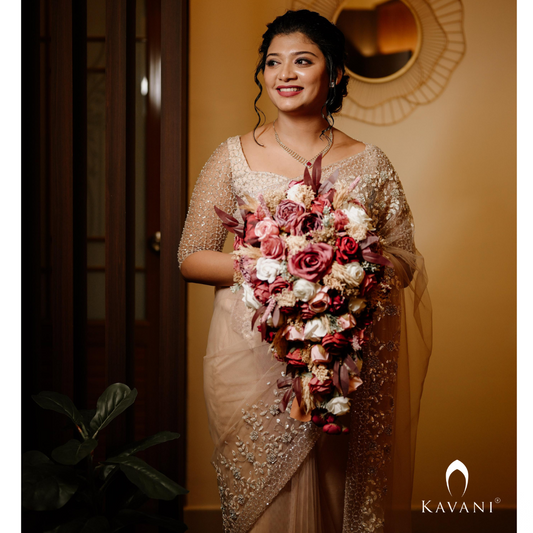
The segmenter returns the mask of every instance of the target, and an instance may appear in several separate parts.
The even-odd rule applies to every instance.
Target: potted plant
[[[135,402],[137,391],[119,382],[108,387],[97,401],[96,410],[88,411],[79,411],[67,396],[53,392],[42,392],[32,397],[40,407],[58,412],[68,417],[77,428],[78,436],[53,450],[50,458],[40,451],[29,451],[23,455],[23,507],[35,511],[49,511],[54,523],[45,533],[89,533],[118,532],[130,525],[144,523],[158,525],[170,531],[182,532],[188,528],[183,523],[170,518],[154,515],[138,510],[149,498],[169,500],[189,492],[138,457],[137,453],[157,444],[177,439],[180,434],[164,431],[129,445],[104,461],[95,464],[94,451],[98,445],[97,437],[110,422]]]

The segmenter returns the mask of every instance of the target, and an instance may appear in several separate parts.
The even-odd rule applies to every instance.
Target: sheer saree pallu
[[[415,444],[420,400],[431,347],[431,315],[423,260],[414,246],[414,224],[401,184],[389,160],[379,148],[367,144],[364,151],[322,168],[322,181],[338,168],[338,183],[352,184],[359,177],[355,190],[358,198],[374,221],[385,254],[395,266],[385,270],[391,290],[383,297],[370,325],[369,338],[363,348],[362,384],[351,395],[351,411],[340,422],[350,428],[349,434],[327,435],[312,423],[291,419],[289,409],[282,414],[278,407],[287,389],[278,389],[278,380],[284,377],[285,365],[274,360],[258,332],[251,330],[252,311],[242,302],[242,289],[233,294],[229,288],[217,290],[204,365],[204,387],[211,435],[215,444],[213,463],[217,473],[225,532],[230,533],[339,533],[358,532],[409,533]],[[253,171],[248,166],[238,137],[233,137],[220,145],[203,169],[195,187],[180,246],[179,259],[200,250],[222,250],[226,233],[212,206],[239,217],[234,195],[255,197],[266,190],[286,188],[290,179],[273,173]]]

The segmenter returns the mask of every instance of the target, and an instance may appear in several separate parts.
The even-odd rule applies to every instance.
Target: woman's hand
[[[233,283],[233,258],[231,254],[208,250],[192,253],[184,259],[181,266],[181,272],[183,276],[187,281],[209,285],[220,286],[231,286]]]

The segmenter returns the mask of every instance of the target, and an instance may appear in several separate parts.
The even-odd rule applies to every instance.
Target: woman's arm
[[[230,254],[209,250],[199,251],[187,256],[183,261],[181,265],[181,272],[184,278],[189,282],[193,282],[218,286],[231,286],[233,283],[233,258]]]
[[[228,232],[215,212],[214,206],[228,213],[233,214],[236,207],[235,199],[232,188],[231,173],[231,165],[226,141],[217,148],[204,166],[195,184],[178,252],[178,261],[183,276],[187,281],[219,286],[229,286],[233,284],[233,260],[230,254],[221,253]]]

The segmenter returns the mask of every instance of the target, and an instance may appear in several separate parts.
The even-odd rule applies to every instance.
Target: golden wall
[[[421,107],[400,124],[386,127],[369,126],[338,116],[335,125],[355,138],[380,146],[392,161],[401,179],[417,224],[417,245],[426,258],[434,314],[434,348],[422,401],[417,452],[413,506],[419,506],[421,500],[449,501],[444,476],[447,466],[457,458],[467,465],[470,475],[466,503],[501,499],[500,508],[516,506],[515,477],[516,384],[515,299],[516,96],[515,3],[496,0],[464,0],[467,52],[443,94],[435,102]],[[257,92],[253,77],[260,39],[267,23],[290,7],[290,0],[191,0],[190,65],[189,192],[202,167],[214,149],[227,138],[253,129],[256,119],[252,104]],[[202,365],[214,293],[213,288],[189,284],[188,364],[189,368],[188,416],[188,509],[220,507],[214,470],[210,463],[213,446],[209,436],[202,386]],[[264,97],[260,104],[270,120],[276,117]]]

